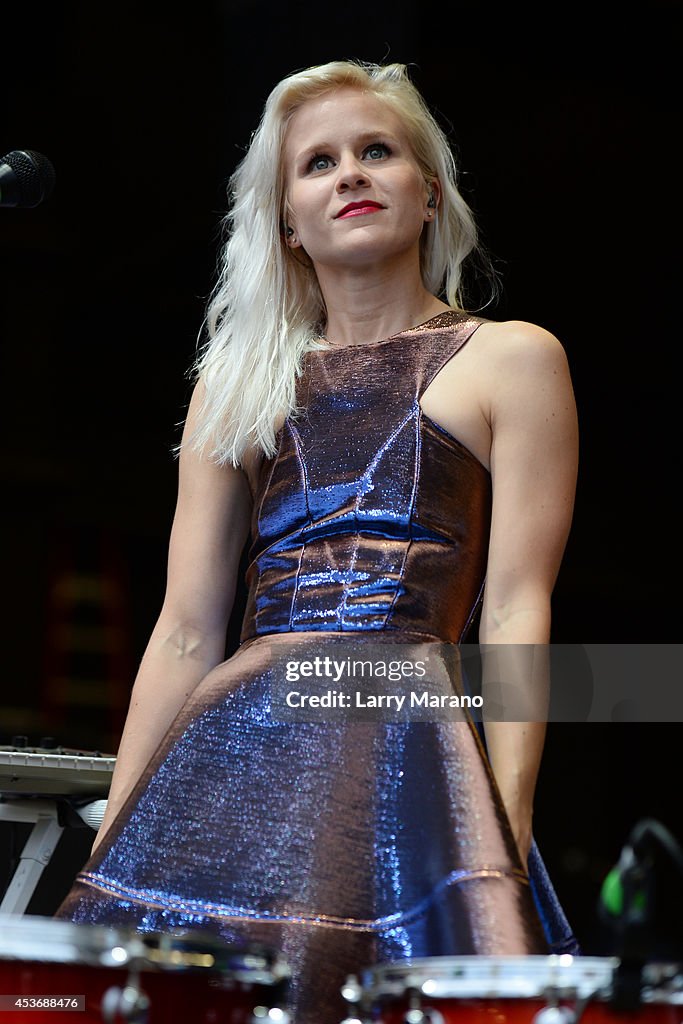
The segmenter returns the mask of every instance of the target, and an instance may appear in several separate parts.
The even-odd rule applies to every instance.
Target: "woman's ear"
[[[287,221],[283,225],[283,232],[285,239],[285,244],[288,249],[301,249],[301,240],[298,235],[295,227]]]
[[[291,225],[285,223],[284,230],[285,240],[288,247],[293,248],[301,247],[301,242],[298,238],[296,231]]]
[[[287,247],[293,249],[301,246],[301,242],[298,238],[298,234],[296,228],[296,220],[292,209],[286,197],[283,205],[282,222],[282,226],[283,236]]]
[[[425,214],[425,220],[428,222],[434,220],[441,198],[441,188],[437,178],[427,182],[427,198]]]

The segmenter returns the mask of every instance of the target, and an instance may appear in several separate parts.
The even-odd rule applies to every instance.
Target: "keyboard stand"
[[[33,828],[22,851],[18,865],[0,905],[0,914],[11,914],[20,915],[25,912],[45,867],[49,862],[68,821],[63,825],[64,816],[61,807],[65,802],[64,796],[48,798],[40,799],[0,799],[0,821],[33,823]],[[87,824],[95,829],[99,828],[106,806],[106,800],[97,800],[79,808],[70,808]]]

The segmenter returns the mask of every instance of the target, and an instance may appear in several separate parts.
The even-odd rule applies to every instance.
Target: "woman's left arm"
[[[553,335],[535,325],[514,321],[497,325],[488,414],[492,433],[491,464],[493,507],[487,573],[479,636],[480,643],[494,653],[498,682],[503,679],[508,693],[513,692],[531,708],[528,721],[484,721],[489,759],[525,866],[530,846],[533,799],[545,735],[544,716],[533,711],[543,707],[544,655],[548,649],[528,647],[504,645],[548,645],[550,640],[551,597],[571,525],[578,461],[578,432],[575,402],[564,348]],[[484,664],[484,687],[488,683]]]

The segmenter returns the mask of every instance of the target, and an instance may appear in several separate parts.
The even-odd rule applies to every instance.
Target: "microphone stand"
[[[613,981],[612,1003],[617,1011],[626,1012],[636,1009],[641,1003],[643,967],[652,959],[652,949],[656,942],[655,921],[655,880],[653,850],[662,847],[669,855],[683,877],[683,852],[673,836],[655,819],[643,819],[633,829],[622,851],[619,862],[604,881],[600,897],[599,912],[601,919],[608,924],[615,936],[615,955],[620,959]]]

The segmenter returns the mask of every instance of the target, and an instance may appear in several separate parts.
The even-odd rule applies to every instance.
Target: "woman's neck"
[[[316,268],[327,312],[325,335],[328,343],[339,346],[362,345],[382,340],[425,321],[449,307],[425,289],[418,268],[410,267],[408,273],[402,273],[395,266],[391,268],[354,268],[347,270],[336,268]]]

